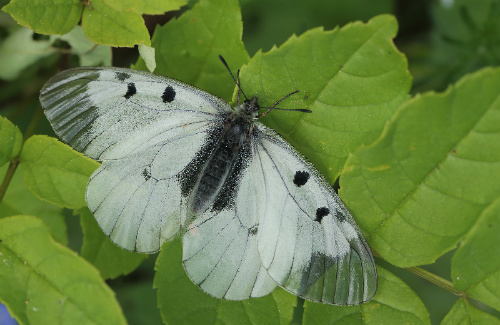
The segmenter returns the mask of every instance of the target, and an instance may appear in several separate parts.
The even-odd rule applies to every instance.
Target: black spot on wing
[[[127,91],[125,95],[124,96],[127,100],[131,97],[137,93],[137,91],[134,83],[128,83],[127,87]]]
[[[330,213],[330,210],[326,207],[321,207],[316,210],[316,216],[315,221],[321,223],[321,220]]]
[[[337,209],[335,212],[335,216],[338,221],[340,222],[344,222],[346,220],[346,216],[345,215],[341,210]]]
[[[164,91],[162,95],[162,99],[164,103],[171,102],[175,99],[176,93],[174,89],[170,86],[167,86]]]
[[[310,177],[310,174],[306,171],[297,171],[295,174],[293,182],[298,187],[305,185]]]
[[[123,72],[116,72],[115,75],[116,79],[120,80],[118,81],[123,81],[130,78],[131,76],[130,74]]]

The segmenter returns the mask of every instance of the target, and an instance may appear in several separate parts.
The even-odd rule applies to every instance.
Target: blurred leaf
[[[132,12],[118,11],[110,7],[107,3],[102,0],[91,0],[92,7],[86,5],[82,17],[82,27],[87,37],[94,42],[100,44],[121,47],[131,47],[137,44],[143,43],[149,47],[151,44],[148,31],[144,24],[144,21],[140,14]]]
[[[97,271],[87,262],[65,247],[53,241],[43,223],[35,217],[27,216],[17,216],[0,219],[0,252],[2,259],[0,266],[0,290],[3,300],[13,315],[22,324],[125,324],[126,322],[112,292],[100,277]]]
[[[500,325],[500,320],[478,309],[473,306],[464,298],[459,298],[453,307],[440,324],[443,325]]]
[[[378,267],[378,288],[377,293],[371,301],[357,306],[333,306],[306,301],[304,307],[304,325],[313,324],[317,325],[326,324],[350,324],[348,325],[363,324],[430,324],[429,318],[429,314],[423,303],[411,288],[406,285],[403,281],[385,269]]]
[[[263,119],[265,124],[274,128],[315,164],[318,169],[333,183],[343,166],[349,153],[364,143],[371,143],[378,137],[386,122],[401,103],[406,99],[411,83],[411,78],[407,70],[407,63],[403,55],[397,51],[392,41],[397,31],[397,23],[393,16],[383,15],[374,18],[366,24],[357,22],[332,31],[324,31],[320,28],[311,30],[298,37],[293,36],[279,48],[275,48],[267,53],[258,52],[241,72],[242,87],[247,96],[259,96],[261,106],[270,106],[277,100],[295,90],[300,92],[281,102],[280,107],[289,108],[306,108],[312,110],[312,114],[273,111]]]
[[[257,0],[242,0],[241,2],[245,34],[243,38],[246,47],[251,55],[260,49],[267,51],[275,45],[283,43],[293,34],[299,35],[311,28],[322,26],[326,29],[331,29],[336,26],[359,20],[365,21],[379,14],[392,13],[395,0],[353,0],[349,1],[341,0],[317,0],[313,1],[289,0],[285,2],[279,1]]]
[[[40,200],[31,193],[25,184],[22,172],[23,167],[21,163],[18,167],[10,183],[7,191],[3,200],[0,204],[0,218],[18,215],[34,215],[41,219],[48,228],[53,238],[58,242],[64,245],[68,244],[68,236],[66,230],[66,223],[61,208]],[[0,167],[0,176],[5,173],[7,166]]]
[[[500,257],[499,253],[500,243],[500,198],[497,198],[492,204],[485,209],[468,233],[454,256],[452,260],[452,267],[451,271],[453,281],[457,289],[466,293],[500,311]]]
[[[225,68],[218,58],[219,54],[225,57],[232,69],[236,69],[248,61],[248,55],[241,40],[242,30],[241,15],[237,0],[201,0],[190,10],[186,12],[177,19],[173,19],[163,26],[156,28],[152,40],[152,45],[156,50],[156,73],[175,78],[196,86],[204,90],[217,95],[227,100],[231,98],[235,85]],[[144,62],[140,59],[135,68],[146,70]]]
[[[437,258],[456,246],[458,242],[474,225],[480,216],[491,203],[500,197],[500,104],[498,86],[500,82],[500,69],[484,69],[463,79],[443,93],[428,93],[414,98],[401,107],[378,141],[374,145],[360,150],[350,157],[346,165],[344,175],[341,179],[341,195],[365,232],[371,247],[392,264],[402,267],[433,263]]]
[[[23,140],[23,137],[18,127],[16,126],[6,118],[0,116],[0,168],[6,163],[17,156],[20,152]]]
[[[153,15],[158,14],[162,14],[169,11],[177,10],[188,2],[185,0],[107,0],[106,3],[111,7],[119,11],[131,11],[142,15],[143,14]]]
[[[259,298],[254,298],[242,301],[231,301],[214,298],[204,292],[189,279],[182,265],[182,250],[180,240],[178,239],[172,242],[166,242],[163,246],[156,263],[156,273],[154,285],[158,290],[158,303],[164,322],[171,324],[278,324],[286,325],[290,323],[296,298],[295,296],[279,288],[269,295]]]
[[[85,199],[85,188],[91,174],[100,164],[73,150],[68,146],[51,137],[40,135],[30,137],[25,143],[21,155],[21,162],[24,168],[25,181],[29,188],[35,195],[41,199],[62,207],[73,208],[80,208],[86,206]]]
[[[20,74],[29,66],[43,58],[53,54],[51,50],[52,41],[43,40],[33,40],[34,31],[25,28],[21,28],[11,34],[4,40],[0,44],[0,57],[2,58],[0,61],[0,78],[2,79],[11,80],[19,77]]]
[[[91,212],[86,208],[78,211],[84,235],[81,256],[94,265],[100,272],[102,277],[105,279],[115,278],[129,273],[136,269],[148,255],[140,254],[122,249],[111,242],[99,227]]]
[[[88,39],[83,32],[81,26],[77,26],[70,32],[61,36],[52,36],[51,39],[60,39],[66,41],[71,47],[71,53],[77,55],[79,59],[80,66],[111,66],[111,58],[112,52],[109,46],[98,45]]]
[[[62,1],[58,0],[12,0],[9,4],[1,9],[10,14],[20,24],[42,34],[65,34],[72,30],[79,22],[82,12],[83,7],[80,0],[66,0]]]

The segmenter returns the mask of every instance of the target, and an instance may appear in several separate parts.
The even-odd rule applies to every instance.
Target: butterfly
[[[104,233],[117,245],[128,250],[144,253],[156,253],[166,241],[182,235],[184,269],[192,281],[211,296],[232,300],[241,300],[268,295],[277,285],[305,299],[333,305],[354,305],[370,300],[377,290],[377,271],[371,251],[360,230],[342,201],[315,167],[275,131],[258,121],[260,108],[257,97],[246,98],[233,109],[224,100],[197,88],[174,79],[131,69],[107,67],[81,67],[60,72],[45,83],[41,91],[40,100],[46,115],[58,136],[77,151],[103,163],[90,177],[86,192],[86,202]],[[239,89],[238,95],[244,94],[237,79],[231,74]]]

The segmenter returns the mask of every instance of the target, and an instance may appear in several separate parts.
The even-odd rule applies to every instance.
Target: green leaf
[[[235,70],[248,61],[248,55],[241,40],[242,32],[242,26],[240,9],[236,0],[200,0],[191,10],[187,11],[177,19],[173,19],[163,26],[156,28],[152,40],[152,45],[156,50],[156,73],[179,79],[228,100],[231,98],[235,86],[227,71],[218,58],[219,54],[225,57],[231,68]],[[135,68],[146,70],[144,62],[140,59]]]
[[[25,181],[31,191],[39,198],[62,207],[73,208],[79,208],[86,206],[85,199],[85,191],[87,183],[91,174],[100,164],[75,151],[66,145],[53,138],[46,136],[38,135],[30,138],[25,142],[21,155],[21,162],[24,168]]]
[[[92,0],[92,7],[86,5],[82,17],[82,27],[86,36],[91,40],[99,44],[122,47],[131,47],[137,44],[143,43],[149,47],[151,44],[148,31],[144,24],[144,20],[140,14],[132,12],[124,12],[113,9],[102,0]]]
[[[383,15],[374,18],[366,24],[356,22],[331,31],[325,31],[320,28],[313,29],[298,37],[292,36],[285,44],[266,53],[258,52],[247,66],[243,67],[240,76],[242,87],[248,97],[259,96],[261,106],[270,106],[276,101],[295,90],[300,92],[280,103],[279,107],[310,109],[313,113],[283,112],[273,111],[261,120],[266,124],[274,128],[315,164],[317,168],[333,182],[340,172],[350,152],[363,144],[371,143],[377,138],[386,122],[401,103],[406,99],[411,83],[406,60],[402,54],[397,51],[392,41],[397,31],[397,23],[393,16]]]
[[[169,11],[179,10],[181,6],[185,5],[188,2],[185,0],[107,0],[106,3],[111,7],[119,11],[131,11],[136,13],[141,14],[155,15],[162,14]]]
[[[61,208],[57,207],[52,204],[42,201],[35,197],[27,187],[24,181],[22,174],[23,165],[18,166],[10,183],[4,198],[0,205],[0,218],[17,215],[35,215],[45,223],[54,239],[65,246],[68,242],[68,238],[65,220]],[[8,166],[0,167],[0,175],[4,174]]]
[[[101,230],[91,212],[86,208],[78,211],[84,235],[81,256],[94,265],[100,272],[102,277],[105,279],[115,278],[129,273],[136,269],[148,255],[140,254],[125,250],[113,244],[107,236]]]
[[[268,296],[240,301],[221,300],[210,296],[197,287],[188,277],[182,266],[182,250],[180,240],[164,243],[156,263],[156,273],[154,285],[158,290],[158,303],[164,322],[170,324],[284,324],[289,324],[292,318],[294,305],[296,301],[296,297],[281,289],[276,290]]]
[[[78,23],[81,16],[83,7],[80,0],[13,0],[1,10],[8,13],[20,24],[42,34],[64,34],[70,32]]]
[[[21,149],[23,137],[18,127],[16,126],[6,118],[0,116],[0,167],[18,155]]]
[[[464,298],[459,298],[450,311],[442,321],[440,324],[443,325],[500,325],[500,320],[478,309],[473,306]]]
[[[112,53],[110,47],[96,44],[88,39],[83,32],[82,26],[77,26],[70,32],[61,36],[52,36],[52,40],[59,39],[68,42],[71,47],[71,53],[77,55],[79,58],[79,62],[80,66],[110,66]]]
[[[500,311],[500,260],[499,256],[500,238],[500,197],[488,207],[487,207],[465,237],[459,248],[453,257],[451,271],[453,282],[458,290],[466,293]]]
[[[0,266],[0,290],[2,298],[12,314],[21,324],[125,324],[126,322],[112,292],[100,277],[98,272],[87,262],[65,247],[53,241],[43,223],[35,217],[27,216],[17,216],[0,219],[0,252],[2,259]]]
[[[29,66],[45,57],[46,57],[52,54],[51,48],[52,42],[44,40],[34,40],[33,38],[34,32],[25,28],[20,28],[11,34],[5,39],[0,42],[0,57],[2,58],[0,61],[0,78],[2,79],[11,80],[19,77],[20,74]]]
[[[377,268],[379,281],[377,293],[371,301],[357,306],[332,306],[306,301],[304,305],[304,325],[313,324],[347,324],[351,325],[360,324],[430,324],[429,314],[423,303],[411,288],[406,285],[403,281],[388,271],[380,267]]]
[[[371,247],[392,264],[404,267],[431,263],[438,257],[455,247],[458,242],[473,226],[484,211],[500,195],[500,99],[498,89],[500,82],[500,69],[483,69],[477,73],[467,76],[443,93],[428,93],[414,98],[401,107],[378,141],[374,145],[360,150],[350,157],[345,168],[345,173],[341,180],[341,194],[361,227],[366,233]]]

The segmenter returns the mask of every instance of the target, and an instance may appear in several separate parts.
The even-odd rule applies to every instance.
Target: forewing
[[[142,150],[144,144],[160,143],[174,136],[181,126],[193,124],[200,124],[219,118],[221,114],[230,112],[230,107],[225,101],[208,93],[176,80],[136,70],[121,68],[99,67],[86,67],[66,70],[52,77],[41,90],[40,100],[46,115],[58,136],[76,150],[92,158],[100,160],[122,158]]]
[[[204,150],[210,150],[210,141],[217,141],[216,135],[230,109],[226,102],[210,94],[176,80],[130,69],[89,67],[66,70],[51,78],[41,90],[40,100],[47,116],[57,134],[75,149],[93,158],[104,162],[92,175],[86,191],[87,203],[103,231],[118,245],[129,250],[149,253],[158,251],[164,241],[176,234],[183,224],[185,204],[179,179],[184,169]]]
[[[258,230],[257,217],[261,212],[260,203],[254,199],[255,188],[262,186],[264,181],[262,174],[257,174],[256,165],[250,165],[237,175],[237,188],[234,199],[221,211],[210,210],[200,215],[187,227],[187,231],[183,236],[183,260],[186,271],[193,282],[206,292],[218,298],[233,300],[242,300],[266,295],[273,291],[277,284],[268,274],[261,264],[257,247],[257,236]],[[252,158],[245,155],[245,162]]]
[[[256,189],[258,193],[256,199],[261,202],[263,211],[259,214],[258,249],[263,266],[278,284],[289,291],[306,299],[337,305],[349,305],[362,303],[372,298],[377,288],[377,277],[376,268],[371,251],[357,225],[340,199],[320,173],[291,146],[272,130],[258,123],[252,142],[253,157],[252,164],[258,164],[258,174],[262,174],[265,180],[264,186]]]

